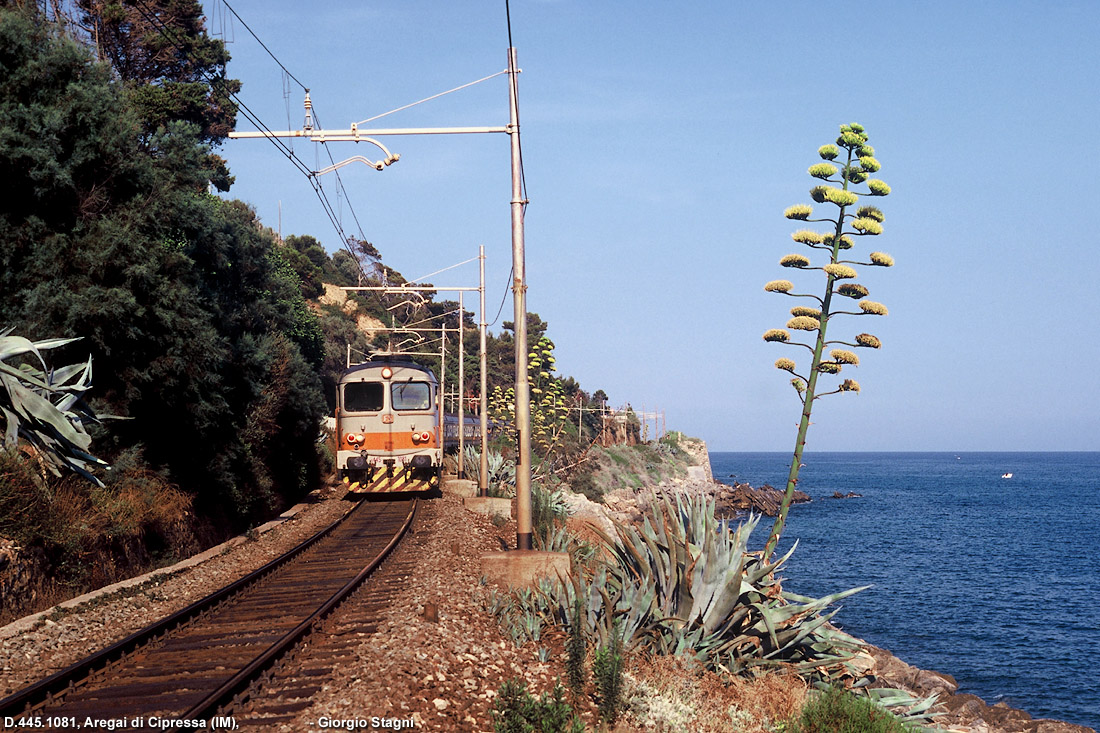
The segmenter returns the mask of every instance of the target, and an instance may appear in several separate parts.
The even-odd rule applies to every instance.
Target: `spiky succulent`
[[[71,470],[99,486],[103,483],[89,471],[91,466],[106,467],[107,463],[89,454],[92,439],[84,426],[99,422],[100,418],[84,400],[85,393],[91,388],[92,360],[56,369],[48,368],[42,355],[43,351],[63,346],[80,339],[55,339],[33,342],[23,337],[11,335],[12,329],[0,331],[0,427],[0,450],[15,452],[19,441],[23,440],[35,448],[45,467],[60,477],[60,469]]]
[[[615,525],[615,537],[604,536],[610,562],[588,580],[563,584],[555,604],[558,618],[566,618],[576,596],[586,600],[585,629],[591,638],[602,640],[617,627],[625,647],[660,654],[689,654],[706,667],[747,675],[769,668],[789,669],[810,679],[824,680],[857,677],[860,673],[853,661],[859,642],[826,624],[835,612],[825,613],[830,605],[862,589],[854,589],[817,599],[785,593],[775,572],[790,558],[794,548],[774,563],[764,562],[746,546],[758,518],[752,517],[736,528],[716,518],[714,500],[702,494],[678,495],[675,500],[651,494],[647,500],[650,508],[640,529],[629,523]]]

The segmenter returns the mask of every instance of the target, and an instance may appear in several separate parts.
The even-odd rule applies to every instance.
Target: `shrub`
[[[47,481],[35,473],[35,465],[0,450],[0,534],[24,546],[41,548],[51,565],[51,577],[60,583],[78,588],[93,582],[109,582],[114,579],[110,551],[128,547],[123,556],[132,554],[138,544],[145,548],[139,552],[165,551],[172,556],[172,536],[177,524],[187,516],[191,507],[191,497],[145,467],[138,451],[127,451],[120,455],[103,486],[94,486],[71,475]]]
[[[788,733],[908,733],[917,729],[903,723],[888,712],[865,698],[854,695],[842,688],[833,686],[810,698],[804,707],[800,716],[789,724]]]
[[[569,686],[576,697],[583,694],[587,679],[587,675],[584,664],[587,651],[587,645],[583,627],[581,599],[577,596],[574,600],[569,625],[569,634],[565,646],[567,658],[566,663]]]
[[[533,698],[526,688],[526,683],[513,679],[504,682],[490,711],[495,731],[499,733],[584,733],[584,724],[564,700],[564,690],[560,684],[556,684],[552,694],[543,693],[538,699]]]
[[[575,493],[580,494],[592,501],[598,503],[603,503],[606,490],[606,486],[602,485],[596,478],[594,471],[590,468],[579,468],[568,478],[571,490]]]
[[[593,662],[593,676],[596,684],[600,717],[609,726],[613,726],[623,705],[622,693],[623,683],[622,673],[623,669],[623,642],[617,627],[611,635],[610,644],[597,648]]]

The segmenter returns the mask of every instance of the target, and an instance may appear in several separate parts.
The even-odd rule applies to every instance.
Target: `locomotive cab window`
[[[344,386],[343,400],[344,412],[377,412],[382,410],[384,405],[384,387],[382,383],[376,382],[351,382]]]
[[[421,410],[431,409],[431,385],[426,382],[410,382],[393,383],[391,390],[391,400],[393,408],[400,411]]]

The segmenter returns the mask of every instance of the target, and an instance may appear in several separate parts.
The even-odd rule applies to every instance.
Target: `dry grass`
[[[142,465],[139,456],[124,456],[109,475],[105,487],[97,487],[76,475],[43,476],[32,462],[21,456],[0,451],[0,537],[11,540],[18,549],[18,566],[11,566],[0,579],[7,591],[0,607],[0,620],[42,609],[87,589],[115,581],[143,571],[194,549],[189,530],[191,497]]]
[[[627,691],[631,709],[617,729],[623,731],[642,730],[664,732],[689,730],[701,733],[771,733],[779,723],[787,721],[800,711],[806,695],[806,685],[797,675],[777,673],[751,679],[724,676],[708,671],[685,657],[635,657],[631,672],[632,681]]]

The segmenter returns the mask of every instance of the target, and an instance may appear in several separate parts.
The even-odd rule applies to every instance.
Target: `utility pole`
[[[480,245],[479,250],[480,289],[480,319],[479,328],[480,350],[480,419],[481,447],[479,471],[479,496],[488,497],[488,459],[487,455],[488,427],[487,400],[487,346],[486,342],[487,330],[485,300],[485,262],[484,245]]]
[[[366,142],[380,149],[386,156],[376,162],[357,156],[315,173],[319,174],[337,169],[352,162],[362,162],[379,170],[398,161],[400,157],[392,153],[376,138],[388,136],[419,135],[504,133],[510,136],[512,190],[511,203],[511,226],[515,331],[516,404],[515,417],[517,435],[516,472],[517,502],[517,550],[533,550],[530,483],[531,479],[531,433],[530,398],[527,371],[527,323],[523,209],[527,202],[523,196],[520,136],[517,93],[519,69],[516,64],[516,49],[509,46],[507,73],[509,80],[509,123],[503,126],[416,128],[361,129],[354,122],[349,129],[329,131],[316,128],[310,125],[301,130],[236,132],[228,134],[231,139],[252,138],[304,138],[316,142]],[[307,94],[307,111],[310,104]]]
[[[533,534],[531,500],[531,436],[530,391],[528,377],[527,321],[524,234],[524,207],[527,202],[523,199],[518,110],[516,53],[514,48],[508,49],[510,120],[508,131],[511,141],[511,159],[512,193],[511,208],[515,342],[515,419],[517,432],[516,477],[517,499],[517,550],[533,550]]]
[[[459,292],[459,313],[458,338],[459,342],[458,371],[458,398],[457,417],[459,433],[459,455],[457,465],[457,479],[465,479],[464,462],[465,430],[464,414],[465,410],[464,381],[464,319],[463,292]]]

